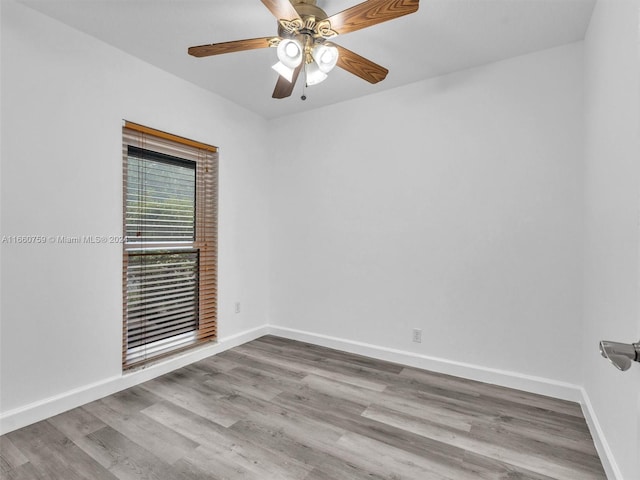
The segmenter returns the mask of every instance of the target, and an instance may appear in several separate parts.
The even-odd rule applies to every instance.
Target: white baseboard
[[[423,369],[529,392],[580,403],[583,399],[580,386],[545,378],[533,376],[510,371],[489,368],[467,363],[459,362],[371,344],[282,327],[271,325],[268,330],[274,335],[327,347]]]
[[[0,414],[0,435],[4,434],[99,399],[154,378],[197,361],[258,338],[270,332],[266,325],[220,339],[216,343],[208,345],[151,365],[142,369],[112,377],[23,406]]]
[[[621,472],[614,457],[597,417],[592,404],[588,395],[584,388],[580,388],[582,396],[581,404],[584,416],[594,441],[595,446],[600,458],[608,480],[624,480]]]

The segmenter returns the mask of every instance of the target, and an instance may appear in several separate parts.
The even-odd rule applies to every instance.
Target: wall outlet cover
[[[422,329],[413,329],[412,337],[412,341],[416,343],[421,343],[422,337]]]

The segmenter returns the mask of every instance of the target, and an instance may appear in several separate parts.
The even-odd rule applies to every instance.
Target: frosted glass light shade
[[[311,62],[313,63],[306,64],[306,85],[310,86],[318,84],[325,80],[328,75],[321,70],[316,62]]]
[[[281,76],[285,78],[290,82],[292,82],[293,76],[295,70],[294,68],[290,68],[285,65],[281,62],[278,62],[271,67]]]
[[[289,68],[294,69],[301,63],[303,54],[303,49],[298,41],[291,39],[284,39],[278,44],[277,53],[278,58],[282,64]]]
[[[314,46],[311,53],[320,70],[324,73],[330,72],[335,66],[337,62],[339,53],[337,48],[333,46],[324,44],[319,44]]]

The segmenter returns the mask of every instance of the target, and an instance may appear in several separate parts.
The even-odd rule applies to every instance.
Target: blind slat
[[[183,302],[191,302],[192,306],[195,299],[191,293],[192,292],[185,292],[166,297],[161,296],[155,297],[149,301],[139,302],[135,303],[131,302],[129,304],[129,315],[132,317],[146,310],[150,310],[169,307],[173,305],[177,306]],[[129,320],[129,324],[131,324],[131,317]]]

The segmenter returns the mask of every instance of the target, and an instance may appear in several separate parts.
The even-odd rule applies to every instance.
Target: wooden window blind
[[[217,209],[218,187],[218,153],[215,147],[125,121],[123,129],[123,227],[125,239],[123,247],[123,368],[130,369],[217,338]]]

